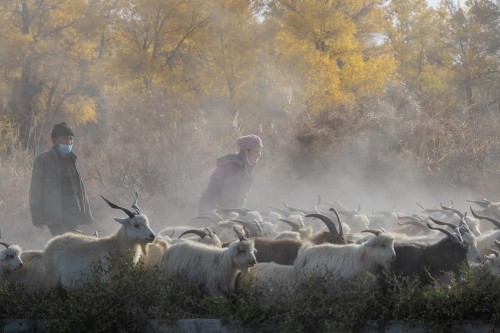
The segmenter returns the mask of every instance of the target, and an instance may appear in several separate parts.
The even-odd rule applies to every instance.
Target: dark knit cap
[[[54,125],[52,130],[51,137],[52,138],[54,138],[62,136],[73,136],[74,138],[74,134],[72,130],[66,123],[67,122],[61,122],[61,123]]]

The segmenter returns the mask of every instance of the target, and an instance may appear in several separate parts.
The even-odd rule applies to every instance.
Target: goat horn
[[[132,218],[137,215],[131,212],[131,211],[126,208],[119,206],[113,203],[101,195],[102,199],[112,208],[116,209],[120,209],[126,213],[130,218]]]
[[[4,242],[1,242],[0,240],[0,244],[6,246],[4,247],[9,248],[10,246],[10,245]]]
[[[207,233],[202,230],[196,229],[190,229],[192,230],[188,230],[184,231],[178,238],[180,239],[183,236],[190,233],[195,234],[201,237],[202,239],[207,236]]]
[[[233,226],[233,229],[236,234],[238,237],[240,241],[244,241],[246,239],[243,235],[238,229],[239,228],[237,228]]]
[[[400,216],[399,214],[397,215],[398,219],[407,219],[413,222],[415,222],[419,223],[420,221],[420,220],[413,216],[407,216],[409,215]]]
[[[239,220],[237,219],[232,219],[229,221],[237,223],[243,226],[248,228],[250,230],[256,230],[257,234],[261,235],[262,234],[262,230],[260,226],[257,221],[257,227],[254,226],[251,222]]]
[[[288,205],[284,202],[283,202],[285,206],[289,211],[289,212],[296,213],[301,213],[305,215],[309,213],[307,210],[296,208],[292,207]]]
[[[313,214],[309,214],[304,217],[314,217],[319,219],[324,222],[330,232],[331,233],[335,235],[340,237],[340,235],[331,219],[328,217],[322,214],[318,214],[314,213]]]
[[[434,227],[432,227],[428,222],[427,225],[430,229],[437,230],[445,234],[451,239],[456,241],[462,243],[458,237],[456,236],[458,235],[453,234],[447,230],[445,229]]]
[[[441,204],[440,204],[442,209],[444,210],[448,210],[453,212],[457,214],[460,218],[463,218],[464,216],[464,214],[458,210],[453,208],[444,206]]]
[[[483,216],[476,214],[476,212],[470,206],[470,209],[472,213],[473,216],[478,219],[484,219],[489,221],[495,225],[499,230],[500,228],[500,221],[497,220],[489,217]]]
[[[445,222],[440,221],[435,219],[430,216],[429,215],[429,219],[433,222],[439,225],[445,225],[451,228],[455,231],[456,236],[462,243],[463,241],[463,239],[460,230],[459,226],[456,225],[451,223]],[[462,219],[461,220],[462,222]]]
[[[417,202],[416,204],[424,211],[430,213],[435,212],[439,212],[442,210],[438,209],[432,209],[426,208],[419,203]]]
[[[427,231],[427,230],[424,225],[420,222],[412,221],[408,221],[406,222],[398,222],[398,225],[411,225],[421,229],[425,231]]]
[[[382,232],[378,230],[367,229],[365,230],[360,231],[363,232],[367,232],[372,233],[377,236],[379,236]]]
[[[269,206],[269,208],[273,210],[278,212],[279,213],[284,216],[288,216],[289,214],[289,212],[285,212],[284,210],[277,208]]]
[[[207,234],[210,238],[214,239],[215,234],[214,231],[207,227],[205,227],[204,230],[206,230]]]
[[[138,205],[138,194],[139,193],[135,192],[135,198],[134,202],[131,207],[134,209],[137,215],[141,214],[141,211]]]
[[[285,219],[278,219],[278,220],[283,222],[291,226],[294,232],[295,231],[299,231],[301,228],[301,226],[299,224],[289,220]]]
[[[239,208],[217,208],[216,210],[224,212],[224,213],[235,212],[242,216],[245,216],[248,212],[249,211]]]
[[[458,228],[458,226],[454,224],[447,222],[440,221],[430,216],[429,215],[430,220],[435,223],[439,225],[445,225],[453,229]]]
[[[489,201],[473,200],[465,200],[468,202],[474,203],[479,205],[484,208],[488,206],[491,202]]]
[[[500,248],[500,241],[494,240],[494,244],[498,247]]]
[[[339,233],[342,238],[343,236],[343,231],[342,224],[338,213],[333,207],[329,209],[331,210],[330,211],[334,212],[335,215],[337,219],[339,227]]]
[[[485,250],[490,252],[496,256],[496,257],[500,257],[500,252],[494,249],[488,248],[485,249]]]

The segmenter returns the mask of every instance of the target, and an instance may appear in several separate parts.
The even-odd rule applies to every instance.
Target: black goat
[[[417,276],[422,284],[427,284],[445,272],[452,272],[459,276],[460,274],[460,267],[467,264],[467,256],[468,244],[463,241],[460,235],[448,231],[444,229],[433,227],[428,224],[429,229],[439,230],[448,236],[435,243],[430,244],[413,242],[404,243],[396,241],[394,247],[396,254],[396,259],[392,266],[392,272],[397,276]]]

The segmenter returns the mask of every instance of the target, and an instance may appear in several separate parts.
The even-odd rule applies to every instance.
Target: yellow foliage
[[[72,116],[75,121],[76,125],[84,123],[91,121],[96,121],[97,117],[95,104],[94,100],[85,96],[78,95],[74,97],[67,99],[64,104],[66,113]]]
[[[305,0],[287,5],[284,16],[278,18],[280,27],[277,37],[277,48],[286,68],[292,69],[293,73],[286,73],[290,78],[289,82],[311,112],[319,111],[330,105],[342,104],[356,107],[357,98],[366,94],[379,93],[393,78],[397,63],[390,53],[385,50],[383,43],[372,39],[371,35],[381,32],[383,25],[375,21],[383,17],[381,9],[376,1],[344,1],[340,0],[321,2]]]

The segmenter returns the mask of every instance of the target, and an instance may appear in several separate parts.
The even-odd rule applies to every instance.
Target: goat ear
[[[130,218],[120,218],[114,217],[114,220],[119,223],[123,225],[129,222],[130,220]]]

